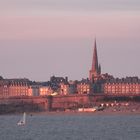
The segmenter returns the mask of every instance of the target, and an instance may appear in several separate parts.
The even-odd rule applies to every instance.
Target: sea
[[[14,115],[1,115],[0,118],[0,140],[140,140],[140,115],[99,115],[87,114],[69,114],[61,113],[50,114],[45,113],[47,114],[27,114],[26,121],[26,125],[22,126],[17,125],[18,119],[19,121],[22,116],[22,114]]]

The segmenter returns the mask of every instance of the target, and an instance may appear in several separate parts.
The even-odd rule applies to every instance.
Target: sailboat
[[[24,112],[22,117],[18,123],[16,124],[20,126],[22,125],[25,125],[26,121],[26,113]]]

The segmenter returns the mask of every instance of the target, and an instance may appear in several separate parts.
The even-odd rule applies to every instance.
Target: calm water
[[[76,115],[78,114],[67,115],[57,114],[59,115],[54,114],[56,115],[40,115],[28,116],[27,114],[27,125],[23,126],[17,126],[16,124],[19,119],[20,119],[21,115],[10,115],[0,116],[0,140],[140,140],[140,116],[134,116],[129,115],[123,116],[109,116],[105,115],[103,116],[99,115],[83,114]]]

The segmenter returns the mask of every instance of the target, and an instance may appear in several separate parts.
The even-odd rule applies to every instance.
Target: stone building
[[[29,93],[27,93],[31,96],[39,96],[40,94],[39,90],[40,86],[41,85],[35,84],[31,84],[28,90]]]
[[[65,83],[60,83],[60,89],[59,94],[61,95],[65,95],[69,94],[69,92],[70,86],[68,82],[67,83],[63,82]]]
[[[78,93],[77,90],[77,85],[78,81],[69,81],[69,94],[77,94]]]
[[[103,81],[104,83],[104,78],[101,73],[101,66],[102,65],[98,64],[98,57],[97,50],[96,39],[95,39],[93,52],[92,63],[91,68],[89,72],[89,78],[87,79],[83,79],[77,83],[77,90],[78,94],[92,94],[101,93],[103,89],[102,86]]]
[[[77,90],[78,94],[89,94],[93,91],[92,86],[94,84],[90,83],[92,82],[87,79],[83,79],[77,83]]]
[[[60,84],[63,83],[68,83],[68,79],[69,78],[65,77],[66,78],[53,76],[50,78],[50,82],[49,80],[48,84],[52,89],[54,92],[59,92],[60,90]]]
[[[30,96],[28,91],[29,85],[30,87],[30,82],[29,80],[24,78],[25,79],[1,79],[0,82],[0,97],[5,97],[20,96]]]
[[[50,95],[54,92],[53,91],[50,86],[40,86],[39,89],[39,95],[42,96]]]
[[[127,77],[125,78],[120,79],[118,78],[110,79],[105,82],[104,87],[104,93],[107,94],[140,94],[140,79],[137,77]]]

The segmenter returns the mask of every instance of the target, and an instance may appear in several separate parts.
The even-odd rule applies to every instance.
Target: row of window
[[[17,96],[28,95],[28,93],[14,93],[10,94],[12,93],[5,93],[7,92],[4,93],[0,96]]]
[[[120,94],[125,94],[129,93],[134,94],[140,94],[140,92],[130,92],[132,91],[124,92],[117,92],[113,91],[115,92],[111,91],[110,92],[108,91],[103,92],[106,94],[113,94],[111,93]]]
[[[104,88],[104,90],[140,90],[140,88]]]

